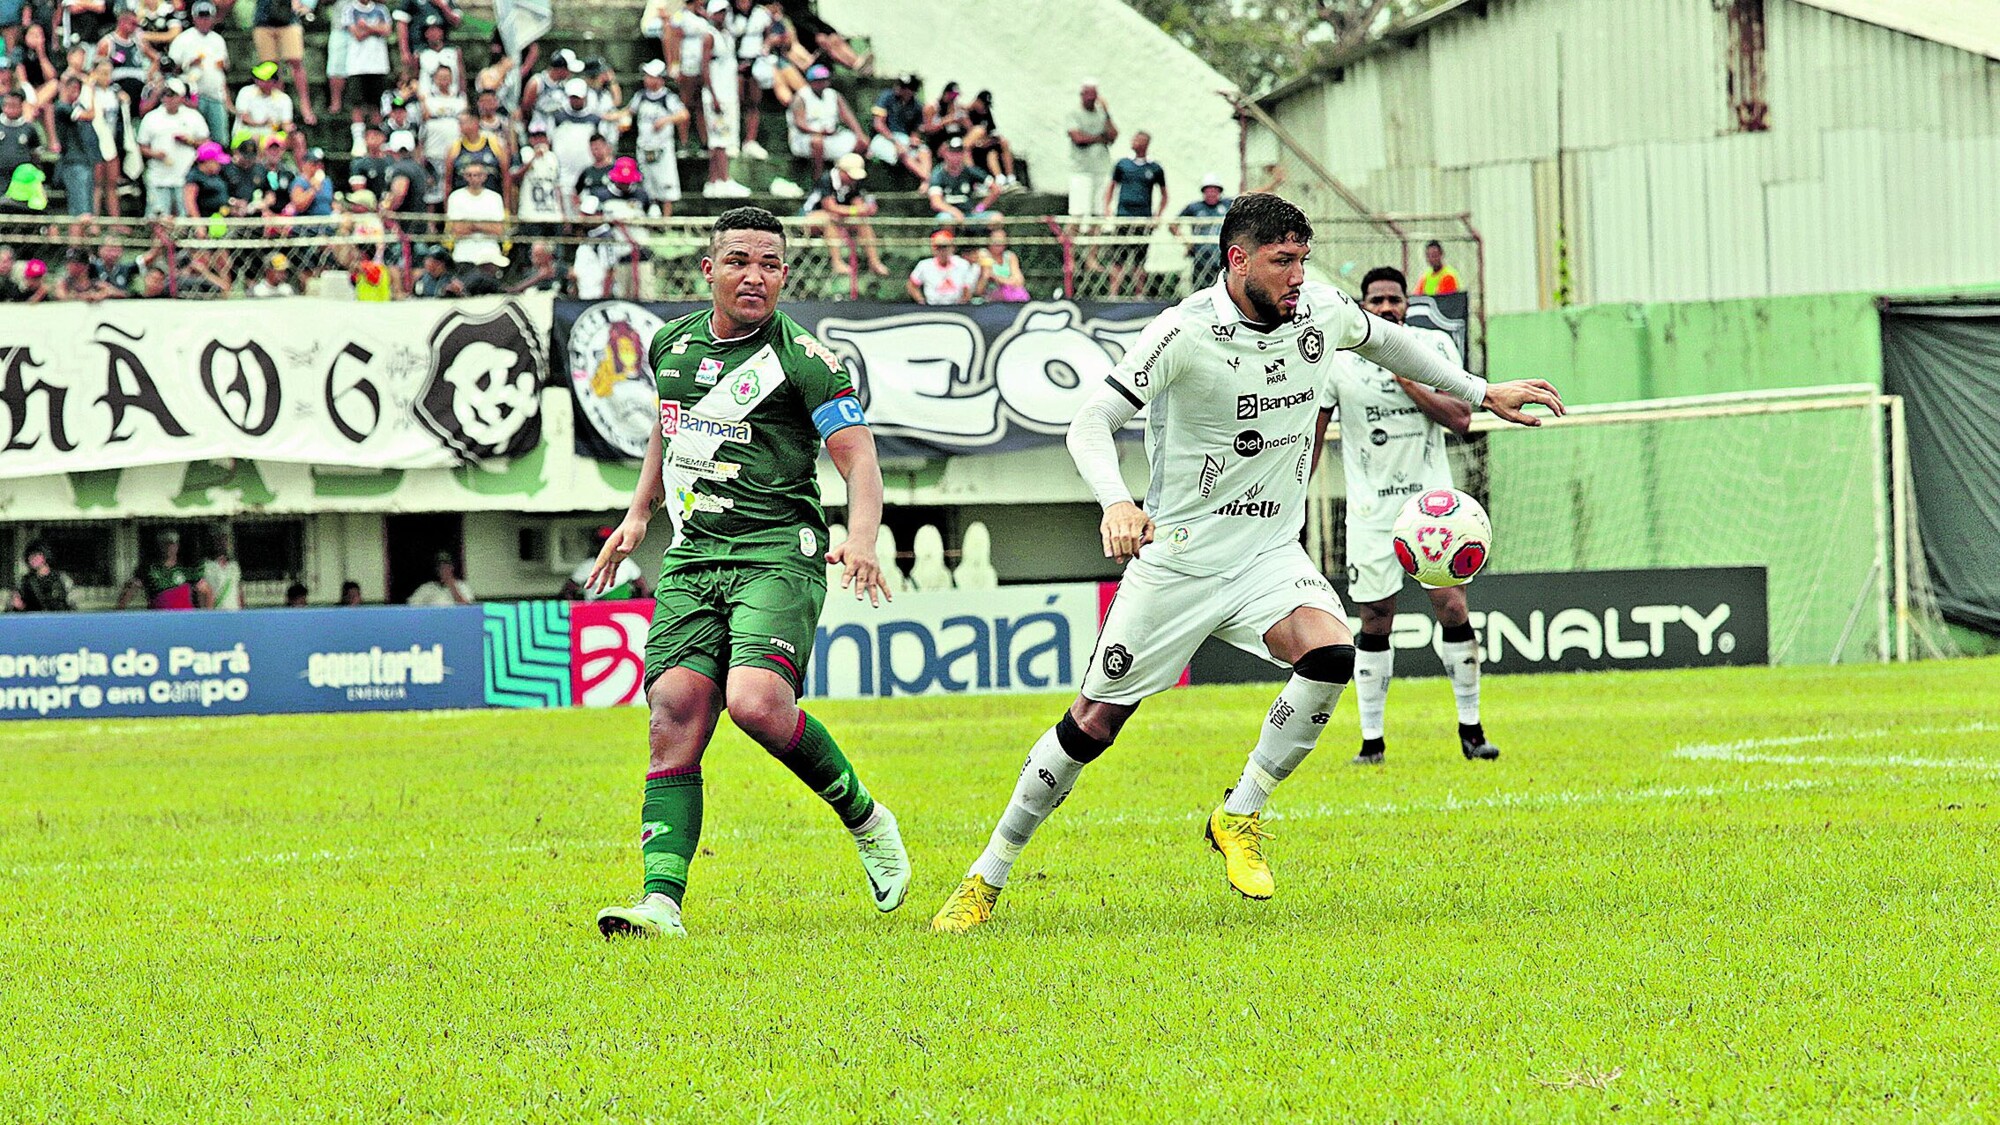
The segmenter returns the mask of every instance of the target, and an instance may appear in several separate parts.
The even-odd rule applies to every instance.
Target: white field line
[[[1979,721],[1950,727],[1887,729],[1831,732],[1682,746],[1672,751],[1672,756],[1686,760],[1718,761],[1735,763],[1809,766],[1903,768],[2000,772],[2000,758],[1936,758],[1899,754],[1872,754],[1838,755],[1768,753],[1768,749],[1832,742],[1860,742],[1887,739],[2000,731],[2000,726]]]
[[[300,867],[319,864],[433,859],[459,865],[471,858],[542,853],[636,849],[634,839],[612,840],[560,840],[471,850],[449,847],[331,849],[261,853],[232,857],[122,858],[117,860],[69,861],[14,865],[4,870],[7,877],[18,879],[85,874],[190,871],[215,869]],[[1271,821],[1347,817],[1401,816],[1491,810],[1555,809],[1734,797],[1856,786],[1857,780],[1828,778],[1720,785],[1651,786],[1628,790],[1558,791],[1543,793],[1502,793],[1469,798],[1448,795],[1433,801],[1360,803],[1352,805],[1320,804],[1272,812]],[[1087,815],[1078,822],[1089,826],[1182,824],[1203,819],[1207,813],[1194,811],[1164,815],[1115,814]],[[989,824],[931,825],[962,835],[985,830]],[[748,838],[751,834],[740,829],[717,834],[729,838]]]

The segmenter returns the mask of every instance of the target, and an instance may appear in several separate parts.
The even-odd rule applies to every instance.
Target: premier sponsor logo
[[[693,457],[677,453],[671,457],[670,462],[673,467],[693,474],[701,478],[720,481],[736,479],[741,469],[740,463]]]
[[[749,442],[752,438],[754,430],[748,423],[737,421],[722,421],[702,417],[685,408],[678,401],[662,401],[661,406],[661,432],[664,437],[675,437],[684,433],[694,437],[715,437],[724,442]]]

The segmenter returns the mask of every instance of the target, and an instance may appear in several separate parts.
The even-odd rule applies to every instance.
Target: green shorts
[[[767,566],[727,565],[662,575],[645,647],[645,685],[647,689],[667,668],[686,667],[723,686],[727,668],[739,666],[764,667],[781,673],[801,695],[827,587],[824,575]]]

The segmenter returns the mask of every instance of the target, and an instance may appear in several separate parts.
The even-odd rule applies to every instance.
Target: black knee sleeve
[[[1338,644],[1312,649],[1293,665],[1294,673],[1302,678],[1322,683],[1345,684],[1351,680],[1355,664],[1355,646],[1347,644]]]
[[[1374,634],[1363,632],[1356,636],[1356,647],[1358,651],[1373,652],[1385,652],[1390,650],[1390,634]]]
[[[1078,763],[1086,764],[1096,759],[1111,745],[1111,741],[1094,739],[1076,723],[1072,715],[1066,711],[1055,728],[1059,743],[1065,754]]]
[[[1475,640],[1476,635],[1471,623],[1467,622],[1457,625],[1447,625],[1441,627],[1441,636],[1443,641],[1449,643],[1457,643]]]

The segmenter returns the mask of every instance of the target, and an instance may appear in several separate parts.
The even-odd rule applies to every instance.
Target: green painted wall
[[[1568,403],[1587,404],[1737,391],[1855,383],[1881,385],[1880,325],[1872,294],[1830,294],[1734,301],[1603,305],[1494,316],[1488,324],[1488,373],[1498,378],[1542,377],[1556,383]]]

